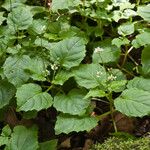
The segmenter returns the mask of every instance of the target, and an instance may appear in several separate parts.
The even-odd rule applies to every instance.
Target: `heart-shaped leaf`
[[[51,56],[54,63],[60,65],[69,69],[70,68],[76,66],[78,66],[83,59],[85,55],[85,41],[82,39],[78,37],[73,37],[69,39],[66,39],[57,43],[55,43],[52,47],[51,52]]]
[[[57,110],[62,112],[64,113],[68,113],[74,115],[80,115],[84,113],[85,113],[86,109],[89,105],[90,104],[90,100],[86,99],[84,99],[85,94],[86,93],[81,90],[75,90],[75,89],[71,91],[66,95],[62,94],[60,94],[56,96],[55,95],[54,102],[54,106]]]
[[[18,88],[16,93],[17,101],[17,105],[18,111],[30,111],[35,110],[39,111],[40,110],[49,108],[52,104],[52,99],[51,95],[46,92],[42,92],[42,90],[40,86],[36,84],[30,83],[29,84],[25,84]]]

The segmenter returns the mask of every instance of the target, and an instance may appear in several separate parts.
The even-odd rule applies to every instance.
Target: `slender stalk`
[[[115,132],[117,132],[117,128],[114,117],[113,112],[114,114],[114,106],[113,108],[114,102],[112,98],[112,93],[109,93],[107,97],[108,101],[109,99],[110,105],[110,114],[112,119],[113,125]]]
[[[135,75],[128,71],[127,69],[123,68],[118,64],[117,63],[117,67],[121,70],[134,77]]]
[[[131,49],[128,50],[126,45],[126,49],[123,61],[121,67],[123,67],[126,61],[128,55],[131,51],[133,48],[133,46],[129,48]]]
[[[112,111],[107,111],[109,112],[104,113],[101,115],[96,116],[97,119],[102,120],[103,118],[104,117],[112,113],[110,112]]]
[[[53,86],[52,84],[50,87],[49,85],[49,88],[44,92],[47,92],[51,90]]]

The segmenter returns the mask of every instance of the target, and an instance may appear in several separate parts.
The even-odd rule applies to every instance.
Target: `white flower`
[[[111,81],[116,79],[117,77],[112,75],[112,73],[108,78],[108,80],[112,80]]]
[[[110,68],[106,69],[110,72],[112,71],[112,68]]]
[[[99,76],[103,74],[103,73],[99,71],[97,71],[96,76],[97,77],[101,77]]]
[[[51,69],[53,70],[57,70],[58,68],[57,64],[51,64]]]
[[[50,75],[50,73],[47,69],[42,73],[46,73],[46,75]]]
[[[97,47],[96,49],[95,47],[94,53],[98,53],[104,51],[104,49],[99,47]]]

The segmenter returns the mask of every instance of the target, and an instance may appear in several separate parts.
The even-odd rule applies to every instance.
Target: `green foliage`
[[[86,130],[89,131],[95,126],[97,125],[97,121],[99,120],[93,117],[84,116],[82,117],[76,116],[66,115],[62,114],[64,115],[59,115],[57,118],[56,124],[55,127],[56,134],[65,133],[67,134],[73,131],[76,131],[77,132]]]
[[[12,99],[15,94],[16,91],[14,86],[10,83],[5,80],[1,80],[0,83],[0,108],[2,108],[6,105],[8,105],[10,100]]]
[[[127,140],[126,140],[122,138],[113,137],[108,139],[102,144],[97,144],[91,149],[94,150],[117,150],[115,149],[120,150],[126,150],[130,149],[135,150],[148,150],[149,148],[150,142],[148,137],[146,138],[142,138],[134,140],[131,139]]]
[[[46,92],[42,92],[42,90],[40,86],[32,83],[27,83],[29,84],[25,84],[18,88],[16,94],[17,100],[17,104],[18,108],[17,106],[18,111],[28,111],[37,110],[37,111],[48,108],[52,105],[52,97]]]
[[[117,110],[129,116],[134,116],[141,117],[150,114],[150,85],[149,81],[150,75],[150,32],[149,28],[150,14],[150,5],[147,0],[140,1],[118,0],[61,0],[53,0],[50,8],[39,6],[28,5],[26,0],[5,0],[0,3],[0,112],[5,113],[5,109],[9,107],[13,107],[14,111],[18,112],[21,117],[28,119],[35,118],[39,111],[44,111],[52,107],[56,109],[57,113],[55,128],[56,134],[84,131],[89,131],[96,126],[99,120],[91,114],[93,110],[92,100],[96,100],[105,101],[110,104],[110,112]],[[30,149],[32,150],[48,148],[52,150],[56,148],[57,141],[48,141],[41,143],[37,143],[37,136],[38,132],[36,128],[26,128],[23,126],[16,126],[12,132],[8,126],[4,127],[0,137],[0,145],[6,145],[5,149],[12,150]]]
[[[54,101],[54,106],[58,111],[62,111],[61,112],[70,114],[75,115],[81,115],[85,113],[86,112],[86,108],[89,106],[90,102],[91,101],[87,99],[83,99],[85,95],[85,92],[81,90],[71,90],[67,95],[61,94],[55,96]]]

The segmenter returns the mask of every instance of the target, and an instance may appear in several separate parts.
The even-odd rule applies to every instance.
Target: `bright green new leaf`
[[[119,49],[122,45],[127,45],[131,42],[125,37],[121,37],[117,38],[114,38],[112,41],[112,45],[116,45]]]
[[[60,65],[64,67],[69,68],[76,66],[78,66],[83,59],[85,55],[85,41],[81,38],[77,37],[73,37],[69,39],[65,39],[59,42],[54,44],[51,49],[51,58],[54,63]]]
[[[83,131],[89,131],[97,125],[98,121],[96,118],[92,117],[85,117],[87,116],[81,117],[66,115],[59,115],[57,118],[56,124],[55,127],[56,134],[66,133],[67,134],[74,131],[78,132]]]
[[[78,5],[82,2],[79,0],[60,0],[62,1],[58,0],[53,0],[52,3],[52,11],[57,11],[59,9],[68,9],[69,7],[73,7]]]
[[[25,84],[18,88],[16,93],[17,101],[17,107],[18,111],[30,111],[35,110],[39,111],[40,110],[49,108],[52,104],[52,99],[51,95],[46,92],[42,92],[42,90],[40,86],[36,84],[30,83],[26,84]]]
[[[2,132],[0,136],[0,146],[5,145],[7,145],[9,142],[9,137],[11,133],[11,130],[9,126],[7,124],[2,130]]]
[[[55,84],[63,85],[65,81],[67,81],[71,76],[72,78],[73,74],[71,71],[65,70],[61,70],[61,71],[57,73],[57,74],[52,82]]]
[[[136,88],[132,88],[128,89],[122,92],[122,93],[119,97],[115,99],[115,102],[114,100],[116,110],[117,110],[124,114],[128,116],[141,117],[149,114],[150,112],[150,92],[141,90]]]
[[[1,136],[5,137],[9,137],[12,132],[10,127],[8,126],[10,125],[7,125],[3,127],[2,131]]]
[[[141,58],[142,64],[142,72],[144,76],[146,76],[150,77],[150,45],[149,45],[143,49]]]
[[[4,75],[8,78],[9,82],[10,82],[16,86],[18,87],[19,86],[26,82],[29,78],[29,75],[26,73],[25,73],[24,69],[29,66],[29,62],[31,61],[30,57],[26,55],[22,55],[24,56],[9,56],[6,60],[3,66],[4,70]]]
[[[106,95],[104,91],[97,89],[91,89],[84,98],[85,99],[93,97],[105,97]]]
[[[88,99],[84,99],[86,93],[84,91],[75,89],[73,90],[71,90],[67,95],[63,94],[60,94],[54,97],[54,106],[58,111],[62,111],[61,112],[70,114],[75,115],[81,115],[85,113],[86,112],[86,108],[89,106],[90,102],[90,100]]]
[[[145,6],[139,6],[137,12],[139,16],[140,16],[145,20],[149,22],[150,22],[150,4],[149,4]]]
[[[0,136],[0,146],[7,145],[9,142],[9,138],[7,137]]]
[[[126,36],[131,34],[134,33],[134,23],[126,23],[122,24],[122,25],[118,27],[118,34],[123,35],[121,36]]]
[[[19,30],[24,30],[28,28],[32,23],[33,18],[31,17],[33,17],[32,13],[31,13],[29,8],[24,6],[25,7],[18,7],[13,9],[8,15],[7,21],[8,25],[14,27],[16,31]]]
[[[57,148],[57,140],[50,140],[52,141],[47,141],[39,144],[39,149],[37,150],[56,150]]]
[[[110,40],[106,40],[101,42],[100,42],[95,46],[97,46],[94,50],[94,51],[92,59],[93,59],[93,63],[108,63],[117,62],[120,56],[120,48],[115,47],[117,46],[111,45],[111,41]]]
[[[12,135],[11,133],[10,145],[8,145],[7,149],[10,150],[36,150],[38,147],[38,140],[37,129],[35,128],[27,128],[23,126],[16,126],[14,129]]]
[[[75,79],[79,85],[84,87],[88,89],[98,87],[98,86],[102,87],[102,86],[105,82],[107,80],[107,76],[106,71],[104,67],[98,64],[83,64],[85,65],[80,65],[78,69],[74,71],[74,73]]]
[[[116,81],[112,81],[109,85],[108,83],[108,89],[109,91],[120,92],[124,90],[126,86],[127,80],[120,80]]]
[[[7,105],[9,104],[9,102],[13,96],[14,96],[16,91],[14,86],[10,83],[5,80],[0,80],[0,108],[2,108]]]
[[[150,79],[148,79],[141,77],[135,77],[134,79],[129,81],[127,85],[128,90],[129,89],[132,88],[136,88],[142,90],[150,92]]]

